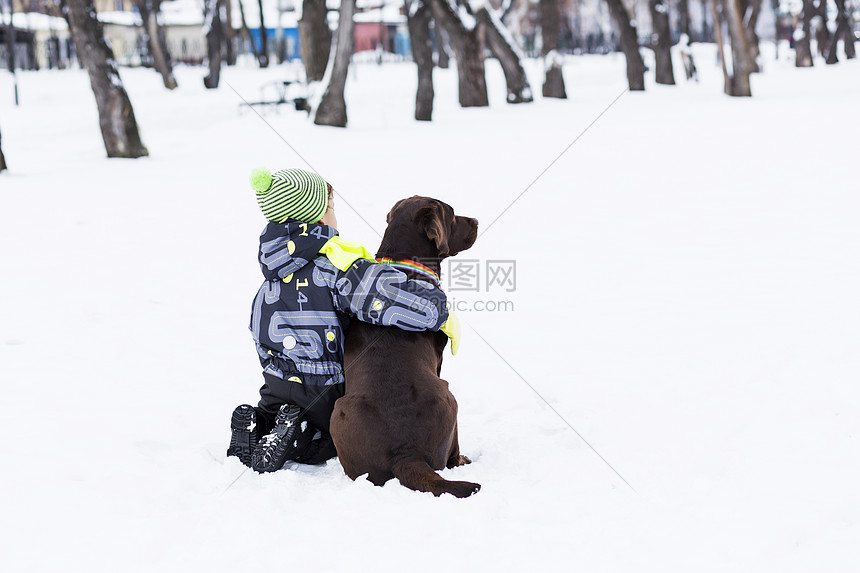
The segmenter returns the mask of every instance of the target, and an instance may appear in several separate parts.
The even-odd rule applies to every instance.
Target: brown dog
[[[457,403],[446,381],[439,378],[447,336],[439,331],[411,332],[354,321],[346,339],[345,356],[346,386],[345,395],[336,402],[331,419],[331,432],[342,467],[352,480],[365,473],[373,484],[380,485],[395,477],[406,487],[438,496],[444,493],[466,498],[480,490],[480,484],[446,480],[433,471],[471,463],[459,450],[457,424]],[[388,226],[376,256],[402,260],[416,260],[438,272],[441,260],[471,247],[476,240],[478,223],[475,219],[455,215],[451,206],[435,199],[415,196],[398,202],[387,215]]]

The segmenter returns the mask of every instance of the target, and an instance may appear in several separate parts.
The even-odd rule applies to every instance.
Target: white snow
[[[173,0],[168,2],[164,2],[160,3],[159,20],[160,24],[170,26],[183,26],[202,25],[204,20],[203,11],[203,0]]]
[[[353,19],[355,22],[374,23],[382,22],[386,24],[406,24],[407,20],[406,16],[400,13],[400,6],[387,5],[379,9],[371,9],[361,12],[355,12]]]
[[[117,11],[105,11],[97,13],[98,20],[103,23],[120,25],[125,26],[142,26],[142,20],[140,14],[135,12]]]
[[[24,12],[15,12],[12,16],[12,21],[14,26],[19,29],[26,30],[54,31],[67,30],[68,28],[67,22],[62,18],[34,12],[22,13]],[[5,9],[0,12],[0,26],[7,26],[9,22],[8,12]]]
[[[301,16],[301,1],[297,0],[295,4],[297,11],[291,9],[289,2],[283,2],[283,11],[279,6],[278,0],[263,0],[263,16],[267,28],[274,29],[278,27],[279,17],[282,28],[297,28],[298,21]],[[247,26],[252,29],[260,27],[260,13],[258,1],[242,2]],[[239,5],[239,0],[232,0],[232,24],[235,29],[241,28],[241,11]]]
[[[467,11],[466,7],[462,5],[458,5],[452,0],[443,0],[448,3],[452,11],[456,13],[465,29],[469,31],[473,30],[477,24],[475,17]]]
[[[263,566],[298,571],[468,571],[853,572],[860,561],[860,448],[860,245],[857,134],[845,120],[855,116],[860,74],[858,61],[797,71],[788,52],[753,81],[751,100],[725,97],[713,46],[693,45],[701,82],[657,87],[649,73],[647,93],[627,93],[536,181],[539,174],[626,88],[623,56],[567,58],[564,69],[569,99],[509,106],[499,64],[487,61],[490,109],[458,108],[455,69],[435,70],[436,97],[433,123],[414,122],[414,64],[355,65],[348,80],[349,129],[321,128],[289,108],[265,116],[266,121],[338,189],[341,234],[375,250],[391,204],[413,194],[435,196],[480,221],[484,235],[458,260],[516,260],[516,292],[448,292],[461,300],[514,300],[514,312],[460,312],[464,340],[456,358],[446,352],[443,373],[458,400],[461,450],[475,462],[441,474],[483,484],[481,492],[466,501],[411,492],[393,481],[381,488],[346,478],[338,462],[259,475],[225,456],[233,407],[258,399],[259,365],[247,327],[251,302],[261,279],[255,252],[263,221],[247,181],[252,167],[308,167],[255,113],[241,113],[232,89],[204,90],[205,69],[177,67],[179,90],[167,91],[151,69],[120,70],[151,157],[138,160],[105,160],[90,81],[82,70],[18,72],[21,107],[13,106],[13,78],[0,73],[0,131],[11,172],[0,174],[0,377],[4,410],[0,420],[0,567],[4,571],[245,571]],[[276,66],[266,70],[224,67],[221,77],[247,98],[284,73]],[[638,496],[500,359],[499,354],[638,492]],[[531,85],[542,84],[543,62],[525,62]]]
[[[543,58],[543,64],[545,72],[550,70],[550,69],[563,66],[565,59],[563,55],[556,50],[550,50]]]

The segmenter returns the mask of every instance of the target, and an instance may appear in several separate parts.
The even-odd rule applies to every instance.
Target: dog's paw
[[[453,457],[449,459],[446,465],[447,468],[450,469],[472,463],[472,460],[466,456],[463,455],[459,455],[455,458]]]
[[[481,485],[476,483],[461,481],[456,482],[448,482],[446,492],[451,494],[459,498],[464,498],[469,497],[479,492],[481,488]]]

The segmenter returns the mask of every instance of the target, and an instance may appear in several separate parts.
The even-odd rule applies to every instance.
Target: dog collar
[[[441,283],[441,280],[436,272],[424,265],[412,260],[402,260],[396,261],[388,257],[376,258],[378,263],[384,264],[398,268],[415,272],[428,278],[435,282],[438,287]]]

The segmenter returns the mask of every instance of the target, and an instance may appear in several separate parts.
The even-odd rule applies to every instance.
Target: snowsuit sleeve
[[[384,326],[396,326],[407,331],[439,330],[448,318],[447,299],[445,293],[429,282],[421,280],[409,280],[403,272],[390,266],[361,259],[356,261],[345,271],[339,271],[335,286],[335,304],[338,309],[368,323]]]

